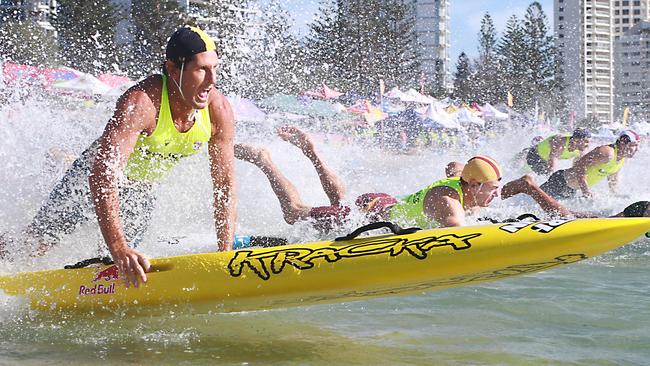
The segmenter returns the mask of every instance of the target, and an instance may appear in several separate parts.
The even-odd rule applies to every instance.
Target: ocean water
[[[20,301],[0,294],[0,364],[42,365],[75,362],[81,364],[233,364],[329,365],[334,364],[500,365],[650,365],[650,241],[641,239],[600,257],[550,271],[502,281],[432,293],[329,305],[229,314],[168,313],[164,316],[128,318],[113,316],[74,318],[41,314],[28,310]],[[74,157],[99,136],[112,111],[112,102],[87,105],[71,104],[33,96],[20,103],[9,103],[0,108],[0,232],[18,232],[27,224]],[[318,150],[347,185],[349,201],[364,192],[385,192],[396,195],[408,194],[443,176],[447,161],[465,160],[475,153],[489,154],[503,163],[507,181],[523,174],[510,160],[537,133],[530,129],[510,129],[455,149],[424,149],[412,154],[391,153],[352,138],[349,133],[315,134]],[[157,187],[159,199],[150,231],[139,249],[154,257],[215,249],[211,215],[211,189],[206,155],[189,158]],[[306,224],[288,226],[282,219],[280,207],[264,175],[250,164],[238,162],[238,233],[283,236],[295,242],[318,239],[318,234]],[[274,128],[288,122],[280,120],[254,124],[239,123],[237,141],[267,147],[280,169],[294,182],[306,203],[315,206],[328,204],[315,171],[299,150],[273,135]],[[42,257],[31,257],[27,250],[17,249],[12,262],[0,262],[0,270],[6,273],[56,267],[102,253],[104,247],[96,225],[87,225]],[[619,195],[610,194],[603,183],[594,201],[575,200],[567,203],[570,207],[612,215],[636,200],[649,199],[646,168],[650,162],[648,147],[643,145],[639,153],[622,169]],[[500,219],[528,212],[542,214],[530,199],[520,197],[495,203],[483,213]],[[329,126],[331,131],[347,131],[339,126]]]

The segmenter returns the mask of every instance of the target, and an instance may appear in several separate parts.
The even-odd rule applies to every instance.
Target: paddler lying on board
[[[384,193],[366,193],[356,198],[356,205],[365,213],[370,221],[393,221],[403,226],[414,225],[424,228],[456,226],[465,225],[466,215],[471,214],[483,207],[487,207],[498,194],[501,184],[502,170],[498,163],[488,156],[480,155],[472,158],[465,164],[454,162],[447,166],[448,178],[437,181],[425,188],[404,198],[398,199]],[[324,190],[330,202],[330,206],[318,207],[307,206],[302,200],[296,188],[281,172],[272,160],[268,151],[262,148],[241,144],[235,145],[235,156],[256,165],[268,178],[272,188],[279,200],[285,221],[290,224],[303,220],[313,220],[319,229],[326,231],[340,224],[348,216],[350,208],[342,204],[345,192],[345,188],[342,182],[326,164],[317,152],[310,136],[296,127],[287,126],[278,129],[278,135],[284,140],[298,147],[312,163],[317,172]],[[554,215],[573,216],[572,212],[563,207],[539,188],[530,176],[524,176],[504,185],[501,191],[502,198],[508,198],[521,193],[529,195],[546,211]]]
[[[575,161],[583,155],[585,150],[589,145],[591,136],[590,132],[584,129],[578,128],[570,135],[556,134],[542,140],[527,151],[526,158],[526,162],[532,171],[540,175],[549,175],[556,171],[558,164],[558,160],[573,159]]]
[[[603,217],[601,215],[594,213],[571,211],[565,208],[551,197],[547,195],[542,191],[539,199],[549,203],[545,204],[551,208],[564,208],[555,210],[551,209],[546,211],[553,213],[560,213],[561,211],[563,217],[572,218],[590,218]],[[650,217],[650,201],[638,201],[629,205],[622,211],[609,217]],[[445,169],[447,177],[461,176],[465,164],[455,161],[449,163]],[[520,179],[528,180],[527,185],[531,187],[537,186],[533,179],[528,175],[526,175]],[[540,189],[529,189],[531,196],[538,193]],[[508,197],[504,197],[502,192],[501,199],[510,198]]]
[[[557,171],[551,175],[547,182],[543,183],[540,188],[556,199],[567,199],[575,197],[580,191],[583,197],[592,198],[591,188],[607,177],[610,190],[615,194],[618,178],[618,173],[627,159],[633,157],[639,148],[640,136],[632,130],[627,130],[622,132],[613,144],[603,145],[597,147],[578,159],[571,168]]]
[[[41,253],[59,242],[62,236],[72,233],[82,224],[97,217],[102,234],[114,261],[127,282],[138,286],[139,281],[146,282],[146,271],[151,267],[147,257],[134,248],[148,228],[155,200],[154,188],[158,180],[184,157],[192,155],[207,145],[214,199],[214,218],[219,250],[230,250],[233,242],[236,217],[236,203],[234,173],[234,119],[232,110],[227,100],[216,88],[218,57],[215,44],[206,33],[195,27],[181,27],[169,39],[161,75],[152,75],[126,91],[118,100],[114,114],[102,134],[74,163],[54,189],[26,231],[28,241],[33,240]]]

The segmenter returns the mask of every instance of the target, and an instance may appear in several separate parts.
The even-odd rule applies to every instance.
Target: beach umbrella
[[[112,74],[100,74],[97,78],[105,84],[112,88],[118,88],[126,84],[130,86],[135,83],[129,78],[125,76]]]
[[[385,99],[386,98],[393,99],[400,99],[400,100],[407,97],[405,93],[400,90],[396,87],[393,87],[391,90],[384,94]]]
[[[374,123],[378,122],[387,118],[388,114],[383,112],[380,108],[373,106],[368,103],[368,111],[362,114],[366,122],[370,125],[374,125]]]
[[[53,71],[53,82],[72,80],[78,77],[83,74],[83,73],[77,70],[67,67],[62,67]]]
[[[352,105],[346,108],[347,113],[360,114],[365,113],[369,111],[370,107],[370,102],[367,100],[363,99],[359,99]]]
[[[301,115],[308,115],[313,117],[332,118],[339,114],[334,104],[326,101],[314,100],[304,97],[299,97],[283,94],[278,94],[266,98],[259,102],[260,107],[273,111],[277,111],[291,113]]]
[[[112,88],[106,93],[102,94],[103,96],[108,97],[118,97],[124,94],[129,88],[135,84],[136,83],[132,81],[132,82],[125,84],[123,84],[120,86]]]
[[[111,91],[111,87],[107,85],[95,77],[89,74],[84,73],[74,79],[56,82],[52,86],[55,90],[72,93],[80,93],[88,95],[103,95],[108,93]]]
[[[485,126],[485,121],[476,115],[472,113],[469,109],[465,107],[460,107],[455,115],[457,122],[461,124],[472,124],[480,126]]]
[[[508,114],[500,111],[494,107],[489,103],[485,103],[485,104],[482,108],[483,117],[487,118],[491,118],[500,120],[504,120],[508,119]]]
[[[458,109],[455,105],[451,104],[448,105],[448,106],[443,109],[448,113],[451,114],[457,113]]]
[[[399,99],[403,102],[409,102],[425,104],[430,104],[434,101],[433,100],[426,96],[425,96],[414,89],[412,88],[405,93],[402,94],[404,94],[402,98]]]
[[[9,83],[23,83],[31,85],[38,85],[48,89],[51,87],[54,82],[72,80],[84,74],[76,70],[67,67],[63,67],[56,69],[31,66],[6,62],[2,66],[3,81]]]
[[[315,90],[311,90],[304,92],[304,95],[319,99],[326,100],[331,99],[335,99],[344,94],[328,87],[325,83],[322,83],[321,87]]]
[[[425,124],[436,128],[457,129],[461,126],[454,120],[453,116],[447,113],[444,109],[440,103],[432,103],[427,109],[424,115]]]

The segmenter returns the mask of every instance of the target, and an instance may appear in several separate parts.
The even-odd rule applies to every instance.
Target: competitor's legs
[[[289,224],[293,224],[298,221],[309,217],[310,213],[311,207],[304,204],[295,186],[287,179],[273,162],[268,151],[264,149],[250,145],[244,144],[236,144],[234,148],[235,156],[238,159],[249,162],[257,166],[266,175],[273,190],[280,203],[285,221]]]
[[[345,194],[345,187],[337,175],[325,163],[316,151],[312,140],[306,133],[294,126],[284,126],[277,130],[278,135],[284,140],[299,148],[307,158],[309,158],[317,172],[323,188],[332,206],[339,206]]]
[[[73,164],[53,189],[48,198],[25,231],[25,241],[30,244],[35,244],[37,248],[36,254],[42,255],[51,247],[59,242],[62,236],[70,234],[80,226],[94,217],[94,211],[87,177],[90,173],[90,167],[94,158],[96,144],[92,144]]]
[[[531,196],[541,207],[545,211],[552,214],[558,214],[564,217],[570,217],[581,216],[567,209],[541,189],[534,181],[530,175],[525,175],[520,178],[505,184],[501,191],[501,198],[506,199],[521,193]]]

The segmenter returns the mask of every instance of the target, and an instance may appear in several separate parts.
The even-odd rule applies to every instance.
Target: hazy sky
[[[499,36],[504,29],[507,20],[513,13],[522,18],[527,7],[533,1],[515,0],[450,0],[451,38],[451,57],[452,69],[455,65],[459,54],[464,51],[471,56],[477,56],[477,35],[480,29],[480,22],[485,12],[489,12],[493,19]],[[307,25],[311,21],[318,8],[319,0],[285,0],[286,6],[292,13],[296,22],[295,26],[296,32],[303,35],[309,31]],[[552,31],[553,5],[553,0],[540,0],[542,7],[548,18],[550,30]]]

